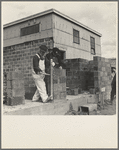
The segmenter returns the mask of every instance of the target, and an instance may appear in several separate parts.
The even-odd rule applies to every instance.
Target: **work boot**
[[[35,100],[32,100],[32,102],[42,102],[42,100],[40,96],[39,99]]]
[[[53,99],[52,95],[48,97],[45,102],[42,103],[46,103],[50,101],[53,101]]]

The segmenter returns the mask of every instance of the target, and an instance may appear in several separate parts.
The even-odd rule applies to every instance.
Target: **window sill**
[[[92,55],[96,55],[96,53],[91,53]]]

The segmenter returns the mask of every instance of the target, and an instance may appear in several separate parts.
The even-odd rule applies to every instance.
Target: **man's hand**
[[[58,67],[61,69],[62,69],[62,66]]]
[[[37,72],[38,75],[42,74],[42,70],[41,70]]]
[[[55,63],[53,61],[52,64],[53,68],[55,65]]]

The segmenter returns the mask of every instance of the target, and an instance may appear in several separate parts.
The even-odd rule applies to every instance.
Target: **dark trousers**
[[[111,95],[111,101],[113,101],[114,97],[116,94],[116,87],[112,86]]]

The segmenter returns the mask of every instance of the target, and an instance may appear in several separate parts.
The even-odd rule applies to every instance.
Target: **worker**
[[[39,52],[33,57],[33,64],[32,75],[35,82],[35,84],[37,88],[37,89],[32,99],[32,102],[34,102],[40,99],[39,98],[43,99],[42,100],[42,102],[46,103],[47,102],[50,100],[52,100],[52,95],[51,95],[48,97],[46,90],[46,86],[44,80],[45,74],[44,76],[45,70],[45,59],[47,52],[48,54],[48,49],[45,45],[41,45],[39,48]]]
[[[106,100],[105,101],[106,103],[110,105],[111,104],[112,106],[114,98],[114,97],[116,94],[116,71],[113,67],[112,72],[114,75],[113,79],[112,80],[111,85],[112,89],[111,90],[111,94],[110,101]]]
[[[46,55],[45,60],[46,72],[48,72],[49,74],[50,70],[50,66],[51,64],[53,68],[57,68],[62,69],[63,68],[64,70],[64,66],[63,59],[61,57],[61,52],[58,48],[54,47],[53,49],[49,49],[49,53]],[[45,80],[44,78],[46,84],[47,94],[49,90],[49,82],[50,80],[49,76],[45,76]],[[52,62],[51,60],[52,58]]]
[[[52,49],[50,49],[50,51],[46,56],[46,67],[49,68],[50,64],[50,59],[52,59],[53,60],[52,65],[53,67],[62,69],[63,68],[65,64],[63,63],[63,59],[61,57],[61,53],[59,49],[55,47]]]
[[[114,97],[116,94],[116,71],[115,68],[113,72],[115,73],[115,74],[112,81],[111,86],[112,87],[111,94],[111,104],[113,104]]]

